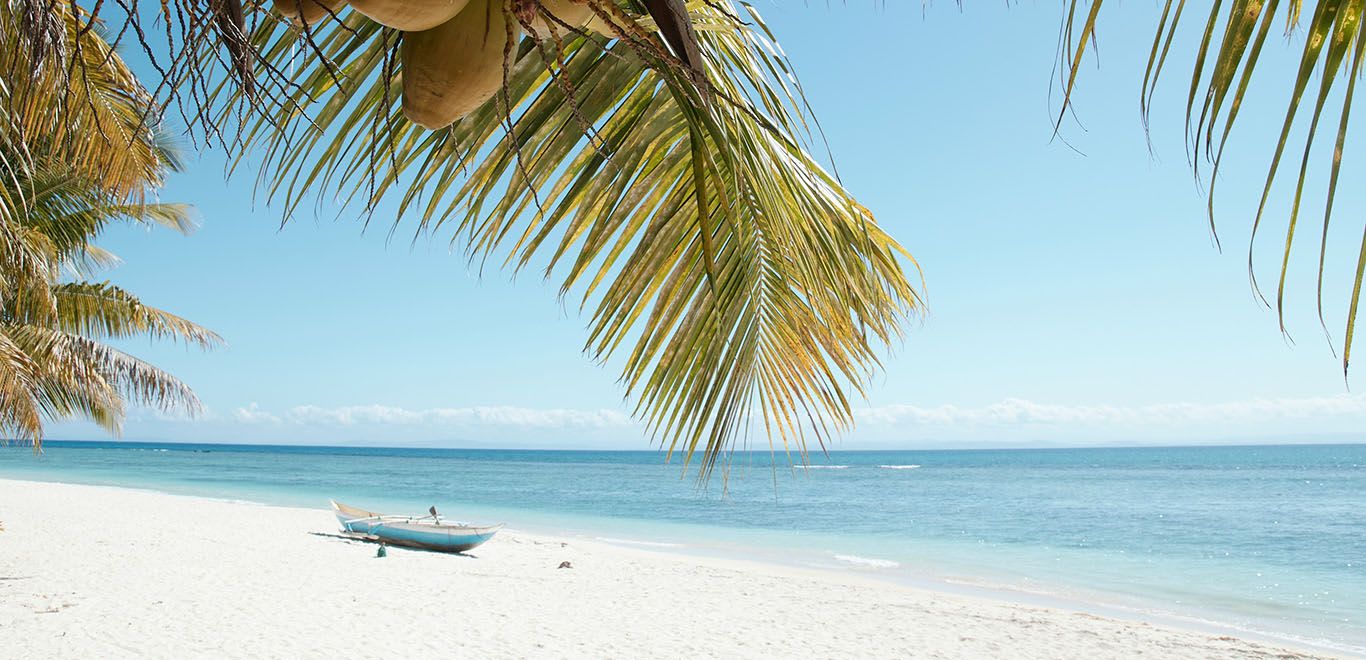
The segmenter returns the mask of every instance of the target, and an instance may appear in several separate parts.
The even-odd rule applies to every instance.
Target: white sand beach
[[[537,657],[1102,658],[1117,657],[1214,658],[1312,657],[1263,643],[1067,611],[905,587],[846,574],[661,553],[578,540],[564,541],[508,529],[469,557],[392,549],[380,560],[375,546],[314,534],[335,532],[336,523],[328,510],[273,507],[106,487],[0,480],[0,658],[227,657]]]

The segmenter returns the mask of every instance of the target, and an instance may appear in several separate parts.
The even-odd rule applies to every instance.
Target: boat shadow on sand
[[[401,550],[411,552],[428,553],[470,559],[479,559],[477,555],[467,552],[446,551],[416,547],[395,545],[373,537],[369,538],[363,536],[338,533],[318,532],[308,532],[310,535],[327,538],[343,540],[355,544],[368,544],[381,545],[390,550]]]

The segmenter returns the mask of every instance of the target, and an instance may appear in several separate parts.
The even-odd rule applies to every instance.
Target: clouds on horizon
[[[1339,420],[1357,418],[1366,419],[1366,395],[1346,393],[1332,396],[1305,398],[1266,398],[1220,403],[1199,403],[1179,402],[1136,406],[1043,404],[1017,398],[1010,398],[982,407],[891,405],[854,410],[859,424],[893,426],[910,425],[926,427],[978,427],[1005,428],[1021,426],[1143,428],[1210,425],[1215,424],[1241,425],[1296,420]]]
[[[1345,394],[1306,398],[1268,398],[1216,403],[1176,402],[1135,406],[1046,404],[1013,397],[986,406],[966,407],[953,405],[925,406],[902,404],[854,409],[858,429],[877,436],[891,429],[915,429],[929,431],[1055,431],[1074,430],[1107,434],[1141,430],[1182,431],[1215,427],[1237,433],[1283,422],[1316,422],[1302,425],[1307,433],[1358,421],[1366,422],[1366,394]],[[235,409],[226,419],[243,425],[342,428],[375,426],[421,428],[576,429],[590,431],[628,431],[641,426],[622,411],[606,409],[533,408],[507,405],[414,409],[380,404],[331,407],[299,405],[282,412],[271,412],[253,404]],[[210,415],[218,422],[226,418]]]
[[[383,405],[367,405],[332,407],[308,405],[296,406],[280,414],[263,410],[255,403],[234,410],[232,419],[244,424],[352,426],[372,425],[401,426],[482,426],[547,429],[564,428],[583,428],[587,429],[629,426],[633,423],[628,415],[613,410],[540,409],[514,406],[475,406],[471,407],[414,409]]]

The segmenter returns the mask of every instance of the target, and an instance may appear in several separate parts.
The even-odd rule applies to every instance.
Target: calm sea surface
[[[1175,618],[1319,644],[1366,655],[1366,445],[975,451],[836,452],[794,472],[780,456],[775,470],[767,454],[739,455],[723,494],[719,478],[706,489],[656,452],[524,451],[49,442],[41,457],[22,447],[0,447],[0,477],[128,486],[273,504],[324,507],[329,497],[375,509],[414,513],[434,504],[451,517],[697,553],[747,556],[755,559],[864,572],[894,580],[1027,592],[1044,601],[1082,602],[1159,618]]]

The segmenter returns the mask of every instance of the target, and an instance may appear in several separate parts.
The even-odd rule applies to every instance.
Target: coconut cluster
[[[515,41],[521,37],[522,24],[503,9],[503,0],[273,0],[275,11],[297,24],[316,25],[348,6],[376,22],[404,32],[400,48],[403,114],[411,121],[429,129],[444,128],[483,105],[502,87],[504,58],[509,36]],[[538,11],[525,24],[540,39],[568,33],[569,29],[594,31],[611,37],[616,30],[600,19],[587,0],[539,0]]]

